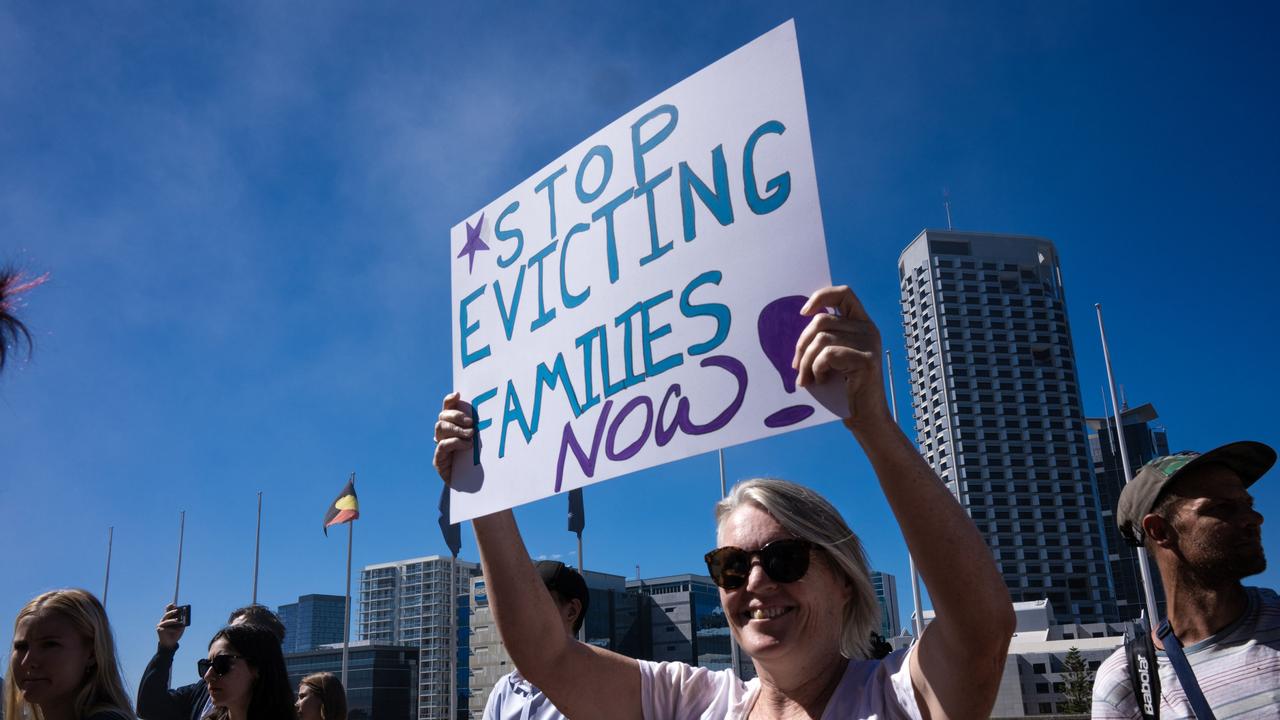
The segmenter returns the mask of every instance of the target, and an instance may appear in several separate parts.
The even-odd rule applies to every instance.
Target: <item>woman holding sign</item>
[[[976,527],[892,419],[884,396],[879,332],[850,288],[838,287],[814,292],[801,312],[813,318],[797,342],[793,363],[801,386],[843,375],[850,413],[845,423],[870,460],[933,600],[938,615],[912,649],[896,651],[882,660],[866,660],[865,648],[878,611],[859,542],[832,505],[810,490],[786,481],[754,480],[741,483],[716,507],[718,547],[705,555],[734,637],[752,659],[759,678],[743,684],[730,670],[714,672],[681,664],[640,661],[575,641],[559,628],[555,606],[533,568],[510,510],[473,520],[491,608],[505,644],[520,672],[570,718],[708,718],[986,718],[993,704],[1014,622],[1009,594]],[[436,428],[435,467],[447,483],[455,454],[472,448],[472,421],[456,394],[446,397]]]

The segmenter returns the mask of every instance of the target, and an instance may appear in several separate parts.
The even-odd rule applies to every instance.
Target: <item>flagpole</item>
[[[457,555],[451,555],[450,566],[449,593],[450,600],[449,627],[449,666],[450,670],[449,679],[449,720],[456,720],[457,716],[457,652],[456,643],[457,639],[456,616],[456,569]]]
[[[729,633],[731,657],[731,661],[734,677],[740,677],[740,653],[738,645],[731,631]],[[719,469],[721,496],[723,500],[727,495],[727,488],[723,447],[718,452]],[[639,575],[637,567],[637,576]]]
[[[344,688],[348,688],[348,668],[350,628],[351,582],[352,550],[354,521],[350,519],[347,523],[349,532],[347,554],[346,587],[344,621],[344,634],[341,673],[341,680]]]
[[[114,525],[109,527],[108,549],[106,567],[106,572],[104,582],[104,588],[102,596],[102,603],[105,608],[109,586],[110,573],[111,567]]]
[[[580,531],[577,535],[577,543],[579,566],[579,573],[583,578],[585,583],[585,569],[583,557],[583,543],[582,534]],[[587,629],[585,616],[578,632],[578,641],[586,642],[586,635]]]
[[[173,604],[178,606],[183,553],[183,546],[185,530],[185,510],[180,511],[180,532],[174,595]]]
[[[914,611],[913,626],[917,642],[923,633],[923,614],[919,573],[914,562],[914,558],[908,549],[909,569],[911,577],[911,583]],[[892,415],[896,425],[898,423],[898,412],[896,402],[896,393],[891,355],[890,350],[885,350],[885,357],[889,383]],[[949,217],[949,203],[948,205],[948,219]]]
[[[260,490],[257,494],[258,501],[257,514],[257,526],[255,538],[255,555],[254,562],[253,585],[251,604],[256,605],[257,599],[259,567],[260,547],[261,518],[262,510],[262,493]]]
[[[1122,426],[1120,409],[1117,400],[1116,388],[1104,325],[1101,304],[1095,302],[1096,311],[1109,387],[1116,434],[1124,473],[1123,478],[1126,486],[1133,476]],[[1153,590],[1151,573],[1145,548],[1139,547],[1136,552],[1143,584],[1144,596],[1148,617],[1153,625],[1159,618]]]

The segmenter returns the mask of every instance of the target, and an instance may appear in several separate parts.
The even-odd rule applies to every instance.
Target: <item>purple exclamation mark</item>
[[[765,306],[758,316],[758,336],[762,349],[781,377],[786,393],[796,392],[797,371],[791,367],[797,341],[811,319],[799,313],[807,301],[805,296],[794,295],[776,299]],[[815,409],[808,405],[800,404],[786,407],[771,414],[763,421],[766,426],[772,428],[784,427],[803,421],[814,413]]]

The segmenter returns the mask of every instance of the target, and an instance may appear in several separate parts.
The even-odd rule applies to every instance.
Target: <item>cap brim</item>
[[[1249,487],[1259,479],[1274,466],[1277,460],[1277,452],[1266,444],[1255,441],[1236,441],[1205,452],[1178,470],[1174,475],[1183,476],[1191,469],[1213,463],[1223,465],[1231,469],[1239,475],[1245,488]]]

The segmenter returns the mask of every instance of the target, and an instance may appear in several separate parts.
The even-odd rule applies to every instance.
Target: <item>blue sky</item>
[[[832,275],[857,289],[902,369],[896,255],[922,228],[945,226],[941,190],[950,188],[956,229],[1035,234],[1055,240],[1062,258],[1086,413],[1099,415],[1105,378],[1091,304],[1103,302],[1117,371],[1132,403],[1154,402],[1175,448],[1206,448],[1245,437],[1280,445],[1275,422],[1274,224],[1280,163],[1275,6],[1112,3],[868,3],[438,4],[244,3],[213,6],[125,3],[63,9],[22,1],[0,7],[0,258],[53,279],[29,295],[23,313],[37,341],[32,360],[15,362],[0,379],[0,544],[6,551],[0,627],[36,592],[71,584],[101,591],[108,525],[116,528],[109,606],[131,686],[155,647],[154,624],[172,593],[179,509],[188,510],[183,595],[195,612],[174,681],[194,681],[194,661],[226,612],[250,600],[256,492],[265,492],[260,600],[274,606],[311,592],[342,593],[345,537],[321,535],[320,517],[354,470],[363,514],[356,527],[355,565],[447,552],[437,530],[429,426],[449,385],[448,229],[639,103],[791,17],[796,18]],[[710,506],[719,493],[716,456],[706,455],[588,488],[587,567],[632,576],[696,571],[713,541]],[[906,552],[863,456],[839,426],[826,426],[728,450],[728,476],[779,475],[812,484],[833,500],[861,535],[875,566],[898,576],[906,613]],[[531,553],[573,559],[563,500],[547,500],[518,511]],[[1254,489],[1263,513],[1280,518],[1275,474]],[[1276,531],[1263,528],[1273,565],[1280,564]],[[468,529],[462,557],[476,559]],[[1275,587],[1275,568],[1256,581]]]

